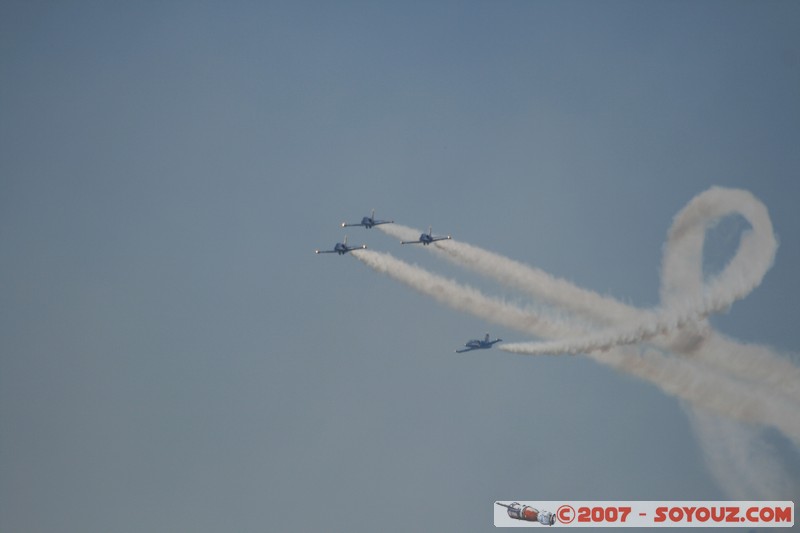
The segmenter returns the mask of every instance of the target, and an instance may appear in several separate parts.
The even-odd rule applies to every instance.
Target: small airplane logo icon
[[[434,242],[442,240],[447,240],[453,238],[449,235],[443,236],[432,236],[432,227],[429,227],[428,233],[422,233],[418,240],[412,241],[401,241],[401,244],[413,244],[420,243],[426,246]]]
[[[510,504],[506,504],[499,502],[494,502],[499,506],[506,507],[509,517],[518,520],[532,522],[538,522],[543,525],[553,526],[556,520],[555,516],[552,512],[546,511],[541,511],[535,508],[515,502]]]
[[[368,247],[364,244],[360,245],[362,246],[351,247],[347,245],[347,236],[345,236],[343,243],[337,243],[332,250],[315,250],[315,254],[328,253],[336,253],[340,255],[343,255],[354,250],[366,249]]]

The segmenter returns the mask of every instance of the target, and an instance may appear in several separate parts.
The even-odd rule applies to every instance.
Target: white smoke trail
[[[800,446],[800,403],[763,384],[706,369],[696,361],[682,357],[676,357],[651,348],[638,349],[631,346],[623,346],[607,351],[597,351],[586,354],[592,359],[652,383],[667,393],[694,405],[739,421],[762,424],[779,430]]]
[[[536,298],[570,311],[604,323],[617,323],[641,317],[642,311],[626,305],[613,298],[604,296],[589,290],[582,289],[567,281],[553,276],[539,269],[528,266],[508,258],[456,240],[434,242],[432,251],[456,264],[492,278],[507,286],[521,290]],[[377,226],[384,232],[401,240],[414,240],[420,235],[419,230],[397,224]]]
[[[771,391],[768,397],[777,392],[800,402],[800,369],[785,358],[778,357],[774,352],[764,346],[746,345],[734,342],[713,331],[708,331],[704,336],[701,347],[690,354],[681,354],[687,358],[687,364],[695,366],[700,362],[712,371],[722,371],[750,383],[757,383],[759,387]],[[662,322],[657,326],[665,329],[631,329],[627,339],[624,332],[619,330],[606,337],[600,334],[575,340],[528,343],[510,343],[499,348],[512,353],[531,355],[552,355],[605,352],[612,348],[632,344],[637,344],[669,332],[690,324],[691,318],[686,318],[686,322]],[[663,342],[655,342],[655,346],[663,348],[668,344]],[[710,373],[705,369],[699,370],[695,367],[695,372]],[[680,354],[673,346],[672,352]]]
[[[539,314],[519,308],[496,299],[487,297],[476,289],[462,285],[395,258],[389,254],[367,250],[356,250],[352,255],[378,272],[384,273],[422,293],[426,294],[455,309],[464,311],[492,322],[544,337],[557,337],[572,334],[580,331],[570,324],[558,322]]]
[[[800,489],[798,483],[785,474],[786,469],[774,447],[765,440],[763,432],[757,425],[739,423],[719,417],[700,409],[689,407],[687,411],[694,430],[699,442],[705,453],[706,464],[723,489],[732,500],[746,500],[750,499],[775,500],[791,495],[797,494]]]
[[[616,346],[635,344],[650,340],[657,335],[664,335],[688,325],[693,324],[704,318],[706,314],[690,314],[685,316],[664,314],[659,315],[657,320],[651,323],[636,323],[623,327],[597,332],[584,337],[545,342],[517,343],[511,343],[501,346],[500,349],[513,353],[533,355],[554,355],[586,353],[594,351],[604,351]]]
[[[378,229],[385,233],[402,241],[412,241],[417,239],[422,232],[419,230],[396,223],[387,224],[376,226]]]
[[[790,361],[788,354],[780,355],[768,347],[752,344],[747,344],[730,339],[719,332],[714,331],[703,341],[702,350],[698,350],[696,356],[705,363],[714,368],[721,369],[728,369],[740,377],[745,378],[752,382],[757,382],[800,401],[800,368]]]

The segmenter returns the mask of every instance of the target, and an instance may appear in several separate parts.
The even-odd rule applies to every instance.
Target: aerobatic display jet
[[[354,250],[366,249],[368,247],[364,244],[360,245],[362,246],[350,247],[347,244],[347,236],[344,237],[344,242],[336,244],[332,250],[315,250],[315,254],[328,253],[336,253],[340,255],[343,255]]]
[[[362,226],[368,229],[378,225],[391,223],[395,222],[392,220],[375,220],[375,210],[373,209],[369,217],[366,216],[362,218],[360,223],[348,223],[344,222],[340,225],[343,227]]]
[[[432,234],[432,227],[429,227],[428,233],[422,233],[417,241],[401,241],[401,244],[411,244],[420,243],[424,245],[427,245],[434,242],[442,240],[447,240],[453,238],[449,235],[443,236],[438,236],[434,237]]]
[[[492,341],[488,340],[490,339],[488,332],[483,340],[477,339],[469,340],[465,345],[465,349],[456,350],[455,353],[462,353],[478,349],[487,349],[491,348],[495,343],[502,342],[502,339],[496,339]]]

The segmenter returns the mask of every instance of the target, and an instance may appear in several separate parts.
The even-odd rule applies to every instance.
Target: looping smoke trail
[[[665,248],[662,275],[662,311],[645,315],[620,327],[598,332],[583,338],[544,343],[528,343],[510,344],[500,347],[507,351],[534,355],[543,354],[582,353],[595,350],[605,350],[617,345],[634,344],[651,339],[657,335],[669,333],[699,322],[709,315],[726,309],[757,287],[773,263],[777,244],[766,208],[748,192],[714,187],[696,197],[676,215]],[[703,284],[702,267],[702,252],[706,229],[721,217],[735,213],[743,214],[753,229],[744,233],[736,254],[723,271],[707,284]]]

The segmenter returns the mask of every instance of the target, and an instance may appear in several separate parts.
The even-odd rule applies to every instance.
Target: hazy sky
[[[15,532],[489,531],[494,500],[718,500],[730,494],[711,474],[683,404],[654,386],[581,357],[527,357],[494,350],[455,355],[452,350],[488,331],[509,341],[531,339],[442,306],[348,257],[312,253],[343,239],[342,220],[356,221],[376,207],[377,215],[487,248],[639,307],[657,306],[662,246],[673,216],[694,196],[713,185],[748,189],[767,206],[781,245],[762,286],[711,323],[729,337],[797,353],[800,256],[800,4],[791,1],[205,2],[1,2],[0,6],[0,530]],[[348,238],[520,304],[528,298],[439,261],[424,249],[405,246],[376,229],[348,228]],[[739,243],[735,223],[713,232],[706,250],[707,269],[720,268]],[[776,431],[765,437],[796,480],[800,469],[797,450]]]

